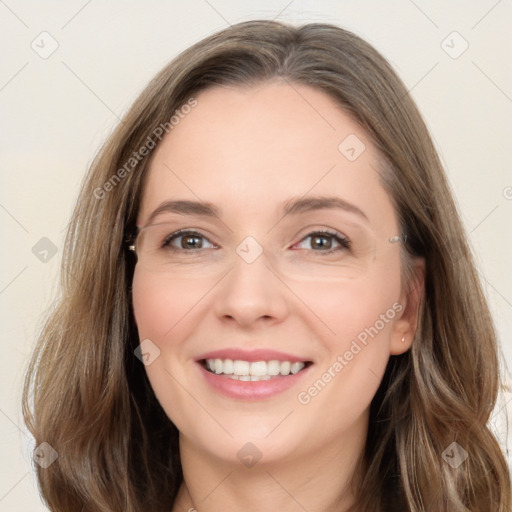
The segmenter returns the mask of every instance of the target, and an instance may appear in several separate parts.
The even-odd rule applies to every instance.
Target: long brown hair
[[[330,24],[310,24],[298,27],[270,21],[243,22],[206,38],[180,54],[149,83],[95,159],[83,185],[68,231],[62,266],[61,292],[43,330],[26,375],[23,402],[24,417],[37,445],[46,441],[58,454],[58,459],[47,468],[36,466],[41,492],[50,509],[56,512],[133,512],[170,510],[182,480],[177,431],[156,400],[141,362],[133,355],[139,341],[132,314],[130,290],[134,261],[126,249],[125,237],[134,227],[144,178],[152,153],[140,149],[159,142],[158,127],[172,130],[172,119],[202,89],[221,84],[250,86],[274,78],[309,85],[328,94],[363,127],[381,154],[380,177],[394,204],[407,240],[402,254],[405,269],[416,255],[426,259],[426,279],[417,332],[410,352],[390,358],[383,381],[371,405],[368,437],[357,495],[359,511],[510,512],[510,479],[505,459],[487,425],[497,397],[499,381],[496,334],[461,223],[440,162],[428,132],[407,90],[385,59],[375,49],[354,34]],[[469,454],[457,467],[448,463],[446,453]]]

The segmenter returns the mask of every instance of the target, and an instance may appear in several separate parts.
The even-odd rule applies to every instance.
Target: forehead
[[[376,229],[395,225],[396,219],[390,199],[380,183],[378,174],[379,156],[364,130],[325,93],[306,85],[274,81],[250,87],[213,87],[195,96],[198,105],[181,118],[157,148],[146,178],[138,224],[144,224],[153,210],[163,202],[175,199],[200,200],[215,204],[223,215],[236,217],[235,221],[270,221],[290,198],[311,195],[338,196],[362,209]]]

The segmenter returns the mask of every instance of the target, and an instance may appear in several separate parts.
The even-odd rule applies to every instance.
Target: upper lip
[[[249,350],[238,348],[226,348],[205,353],[199,356],[197,359],[199,361],[207,359],[226,359],[239,360],[251,362],[276,360],[279,361],[302,362],[309,361],[308,359],[284,352],[267,349],[257,349]]]

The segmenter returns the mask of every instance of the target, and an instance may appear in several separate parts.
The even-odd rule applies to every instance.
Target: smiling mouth
[[[224,359],[202,359],[201,363],[204,369],[209,372],[219,376],[242,381],[259,381],[285,377],[291,375],[295,375],[311,365],[312,361],[296,362],[272,360],[266,361],[251,361]]]

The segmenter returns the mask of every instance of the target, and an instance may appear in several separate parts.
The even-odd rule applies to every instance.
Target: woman
[[[297,28],[268,20],[237,24],[202,41],[182,53],[148,85],[99,154],[85,182],[70,226],[62,274],[62,294],[41,336],[25,381],[24,416],[43,457],[55,449],[52,462],[37,466],[41,492],[51,511],[182,511],[242,510],[505,512],[511,508],[509,473],[499,446],[487,426],[499,386],[496,335],[446,178],[424,123],[401,81],[380,54],[354,34],[330,25],[312,24]]]

